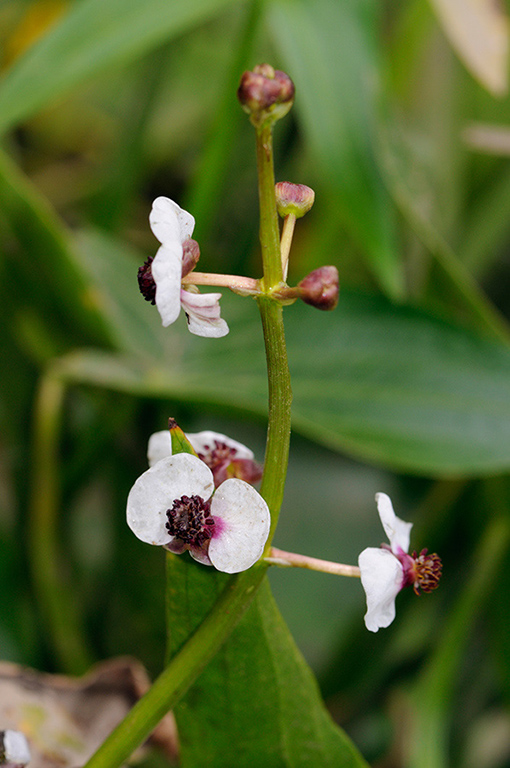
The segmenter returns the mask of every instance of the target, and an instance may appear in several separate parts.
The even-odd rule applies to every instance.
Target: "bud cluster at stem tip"
[[[293,82],[284,72],[274,69],[268,64],[256,65],[253,71],[245,71],[242,76],[237,94],[242,107],[250,116],[250,120],[254,125],[259,127],[266,123],[273,123],[285,116],[292,106],[295,90]]]

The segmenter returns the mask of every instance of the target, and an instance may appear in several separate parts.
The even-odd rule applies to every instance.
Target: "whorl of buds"
[[[331,310],[337,307],[339,291],[339,279],[337,267],[332,266],[323,266],[313,271],[308,275],[298,284],[299,296],[304,302],[321,310]]]
[[[256,126],[260,126],[266,122],[275,122],[285,116],[292,106],[295,90],[293,82],[284,72],[274,69],[268,64],[256,65],[253,71],[245,71],[242,76],[240,84],[237,92],[238,98],[243,108],[250,116],[251,122]]]
[[[277,208],[279,215],[283,218],[291,214],[298,218],[302,217],[310,210],[314,203],[315,195],[314,190],[307,186],[302,184],[296,184],[289,182],[278,182],[275,186],[275,191]]]
[[[192,271],[198,262],[200,257],[200,250],[198,242],[191,238],[190,238],[183,242],[182,276],[183,278]]]

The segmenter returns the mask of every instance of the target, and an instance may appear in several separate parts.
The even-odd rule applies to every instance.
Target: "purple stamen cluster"
[[[228,464],[231,460],[235,458],[237,453],[236,449],[228,446],[223,442],[216,440],[214,442],[214,448],[207,445],[204,446],[204,453],[197,453],[198,457],[207,464],[212,471],[223,465]]]
[[[137,276],[140,291],[146,301],[148,301],[154,306],[156,302],[156,284],[153,277],[151,267],[154,257],[150,255],[143,265],[139,267]]]
[[[413,588],[415,593],[419,596],[420,590],[426,593],[430,592],[437,588],[442,574],[442,562],[440,558],[437,554],[428,554],[428,549],[423,549],[418,556],[415,550],[412,554],[414,565],[412,570],[414,577]]]
[[[404,580],[403,587],[408,586],[413,586],[414,592],[418,595],[422,592],[428,593],[437,588],[442,572],[442,562],[440,558],[437,554],[428,554],[428,549],[422,549],[419,556],[415,550],[411,555],[405,553],[401,553],[397,556],[402,564],[404,575]]]
[[[171,509],[166,511],[167,519],[166,528],[170,534],[185,544],[199,548],[203,546],[212,538],[215,522],[210,513],[210,501],[204,501],[198,494],[190,497],[184,495],[179,499],[175,500]]]

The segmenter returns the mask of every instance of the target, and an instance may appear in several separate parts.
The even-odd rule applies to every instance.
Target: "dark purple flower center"
[[[215,440],[213,448],[208,445],[204,445],[204,453],[197,453],[198,457],[213,471],[219,467],[229,463],[236,457],[237,452],[235,448],[231,448],[221,441]]]
[[[432,591],[437,588],[442,574],[442,562],[437,554],[428,554],[428,549],[423,549],[419,554],[415,551],[410,555],[404,553],[399,559],[402,564],[404,572],[404,586],[412,585],[415,593],[419,595],[421,591],[427,593]]]
[[[210,513],[210,501],[204,501],[198,494],[190,497],[184,495],[179,499],[175,500],[171,509],[166,510],[167,519],[166,528],[170,534],[185,544],[194,547],[201,548],[212,538],[215,522]]]
[[[213,473],[216,488],[227,479],[232,477],[244,480],[250,484],[255,484],[261,479],[262,473],[262,468],[254,460],[247,458],[238,458],[238,451],[235,447],[231,447],[222,441],[214,440],[214,446],[205,445],[202,452],[197,454],[199,458],[207,464]]]
[[[150,256],[138,270],[138,280],[139,288],[145,300],[151,302],[152,305],[155,305],[156,285],[152,273],[151,267],[154,257]]]

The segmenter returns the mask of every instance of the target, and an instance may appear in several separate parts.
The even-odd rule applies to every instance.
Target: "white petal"
[[[407,553],[409,549],[410,539],[410,534],[413,524],[401,520],[395,515],[390,498],[385,493],[377,493],[375,497],[377,503],[380,519],[390,543],[392,551],[396,553],[400,550]]]
[[[173,247],[161,246],[158,251],[151,265],[152,274],[156,287],[155,301],[162,320],[162,325],[166,327],[174,322],[180,314],[181,305],[182,246],[178,243],[174,243]]]
[[[248,569],[261,557],[270,530],[270,514],[266,502],[254,488],[244,481],[235,478],[227,480],[220,485],[213,497],[210,512],[217,522],[219,532],[211,539],[209,547],[209,558],[216,569],[227,573],[235,573]]]
[[[185,495],[189,496],[197,495],[206,500],[210,497],[214,489],[214,482],[212,473],[205,463],[190,454],[182,453],[159,461],[139,477],[129,493],[127,503],[127,523],[138,538],[145,542],[161,546],[172,540],[165,527],[167,521],[166,512],[172,506],[174,501]]]
[[[236,458],[243,459],[253,459],[255,454],[247,447],[223,434],[208,430],[197,433],[187,434],[188,439],[196,452],[204,454],[215,447],[215,440],[236,451]]]
[[[208,555],[201,550],[197,549],[190,549],[189,552],[190,556],[197,562],[201,563],[202,565],[211,566],[212,564],[210,559]]]
[[[181,244],[192,235],[195,223],[194,217],[186,211],[182,209],[173,201],[166,197],[159,197],[154,200],[149,218],[151,228],[154,234],[160,242],[165,245],[171,245],[176,238]]]
[[[220,311],[219,300],[221,297],[221,293],[210,293],[206,294],[194,293],[190,291],[181,290],[181,301],[182,307],[187,316],[188,322],[188,327],[190,332],[203,337],[218,338],[226,335],[229,331],[226,321],[221,318]]]
[[[170,431],[169,430],[165,430],[152,434],[149,439],[147,453],[149,468],[159,461],[172,455],[172,447]]]
[[[367,611],[365,615],[365,622],[367,629],[373,632],[377,632],[379,628],[384,628],[390,625],[395,617],[395,598],[402,587],[403,579],[403,571],[400,562],[390,551],[376,548],[366,548],[359,556],[358,561],[361,573],[361,582],[366,594],[367,606]]]
[[[4,762],[16,765],[25,765],[30,762],[31,758],[30,751],[26,737],[22,732],[13,730],[4,730],[2,739],[3,743],[1,750],[4,755]]]

